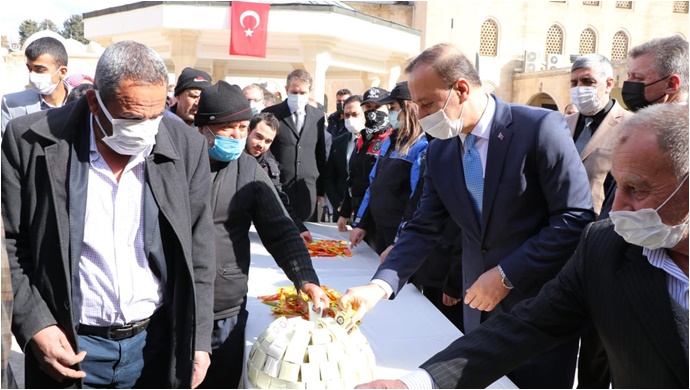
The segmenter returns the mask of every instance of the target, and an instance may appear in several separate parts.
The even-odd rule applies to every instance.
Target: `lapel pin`
[[[499,140],[503,141],[504,139],[504,137],[502,133],[499,133],[498,136]]]

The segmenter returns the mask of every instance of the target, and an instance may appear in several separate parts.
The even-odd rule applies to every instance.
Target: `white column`
[[[403,68],[406,58],[407,57],[403,54],[394,53],[388,58],[387,63],[387,85],[383,87],[391,91],[400,80]]]
[[[184,67],[196,67],[197,59],[197,49],[199,33],[195,32],[181,31],[173,31],[165,34],[165,38],[170,42],[170,57],[174,64],[174,72],[178,78]]]
[[[303,62],[304,68],[311,74],[313,81],[313,92],[312,96],[314,100],[322,104],[324,103],[324,94],[326,90],[326,73],[331,64],[332,59],[331,52],[336,43],[321,36],[300,36],[303,47]]]
[[[362,81],[365,87],[363,92],[373,87],[379,87],[381,83],[381,79],[379,75],[380,74],[368,72],[363,72],[362,75]]]

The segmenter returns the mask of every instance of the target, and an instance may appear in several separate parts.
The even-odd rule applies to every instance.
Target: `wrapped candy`
[[[273,322],[258,338],[250,350],[247,371],[250,382],[258,388],[351,388],[358,384],[374,378],[375,362],[373,352],[366,338],[356,326],[352,325],[347,329],[333,318],[320,318],[315,321],[308,321],[299,317],[290,318],[280,317]]]

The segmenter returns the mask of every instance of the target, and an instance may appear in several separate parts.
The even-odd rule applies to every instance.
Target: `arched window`
[[[614,34],[613,39],[611,56],[611,60],[619,60],[627,58],[628,46],[629,40],[627,34],[623,31],[619,31]]]
[[[586,54],[595,53],[596,51],[596,33],[590,28],[586,28],[588,29],[583,30],[580,36],[579,55],[581,56]]]
[[[561,27],[557,25],[553,25],[547,30],[545,57],[546,59],[548,56],[548,54],[563,54],[563,47],[564,35],[563,31]]]
[[[673,1],[673,12],[676,13],[688,13],[689,6],[687,0],[685,1]]]
[[[480,40],[480,47],[479,54],[482,56],[497,56],[498,36],[498,26],[496,22],[492,19],[488,19],[483,22],[481,27]]]

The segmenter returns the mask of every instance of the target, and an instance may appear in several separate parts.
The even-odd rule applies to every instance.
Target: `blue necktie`
[[[468,134],[465,139],[465,152],[463,156],[463,166],[466,186],[473,201],[476,215],[481,226],[482,205],[483,199],[483,175],[482,166],[479,154],[474,145],[476,136],[472,134]]]

